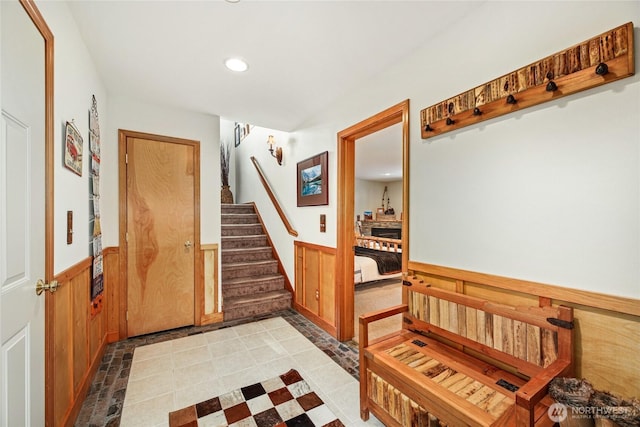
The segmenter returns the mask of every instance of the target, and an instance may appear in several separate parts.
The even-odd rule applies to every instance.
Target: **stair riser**
[[[223,238],[221,246],[223,250],[226,249],[247,248],[262,247],[267,246],[267,240],[266,236],[257,237],[250,239],[227,239]]]
[[[222,273],[222,280],[239,278],[244,277],[256,276],[265,275],[272,275],[278,273],[277,266],[277,262],[273,262],[266,265],[253,265],[236,267],[224,266]]]
[[[244,262],[259,261],[269,260],[273,259],[272,250],[270,249],[263,250],[257,251],[251,251],[250,249],[246,249],[251,252],[228,252],[222,251],[221,260],[223,264]]]
[[[221,217],[221,224],[257,224],[259,223],[257,215],[254,214],[250,215],[237,215],[239,214],[234,215],[223,214]]]
[[[284,289],[284,279],[282,278],[255,283],[248,283],[245,285],[240,285],[225,287],[225,283],[222,283],[222,294],[223,298],[228,298],[252,295],[260,293]]]
[[[254,211],[253,205],[221,205],[221,214],[255,214],[255,209]]]
[[[221,228],[221,236],[238,236],[259,235],[264,234],[262,226],[258,224],[254,225],[242,225],[235,224],[231,225],[223,225]]]
[[[231,308],[227,308],[223,307],[224,319],[225,321],[246,318],[271,313],[277,311],[284,310],[291,307],[291,298],[290,297],[283,297],[276,300],[272,300],[262,303],[256,303],[254,302],[250,304],[235,306]]]

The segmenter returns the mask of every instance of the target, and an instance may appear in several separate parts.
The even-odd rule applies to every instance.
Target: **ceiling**
[[[470,13],[482,1],[365,1],[300,1],[242,0],[236,3],[219,0],[189,1],[116,1],[83,0],[67,2],[109,95],[123,95],[144,102],[217,115],[229,119],[283,131],[293,131],[365,79],[372,77],[411,53],[463,15]],[[228,71],[222,62],[231,56],[240,56],[248,62],[249,70],[241,74]]]
[[[388,182],[397,181],[402,179],[402,123],[398,123],[369,135],[356,140],[355,145],[355,176],[359,179],[369,180],[381,182]]]

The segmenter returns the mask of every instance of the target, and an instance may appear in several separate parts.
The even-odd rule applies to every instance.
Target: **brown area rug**
[[[344,427],[343,423],[339,420],[302,378],[297,371],[292,369],[286,373],[274,378],[250,385],[179,410],[169,413],[169,427],[227,426],[238,427],[286,427]]]

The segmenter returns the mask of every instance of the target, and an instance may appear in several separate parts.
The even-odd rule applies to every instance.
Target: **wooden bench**
[[[387,426],[553,426],[546,411],[553,402],[547,394],[548,383],[555,377],[572,375],[572,348],[573,310],[567,306],[513,307],[431,286],[414,277],[404,280],[406,304],[360,316],[359,340],[360,352],[360,393],[361,419],[368,420],[370,411]],[[369,343],[368,328],[370,323],[403,312],[403,327],[397,332]]]

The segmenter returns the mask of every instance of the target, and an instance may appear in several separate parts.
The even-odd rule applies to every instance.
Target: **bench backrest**
[[[517,371],[531,377],[557,360],[572,361],[572,344],[573,312],[571,308],[562,306],[548,307],[521,306],[515,307],[433,287],[413,276],[403,281],[408,288],[408,312],[404,314],[403,328],[438,336],[468,350],[473,350],[512,367]]]

